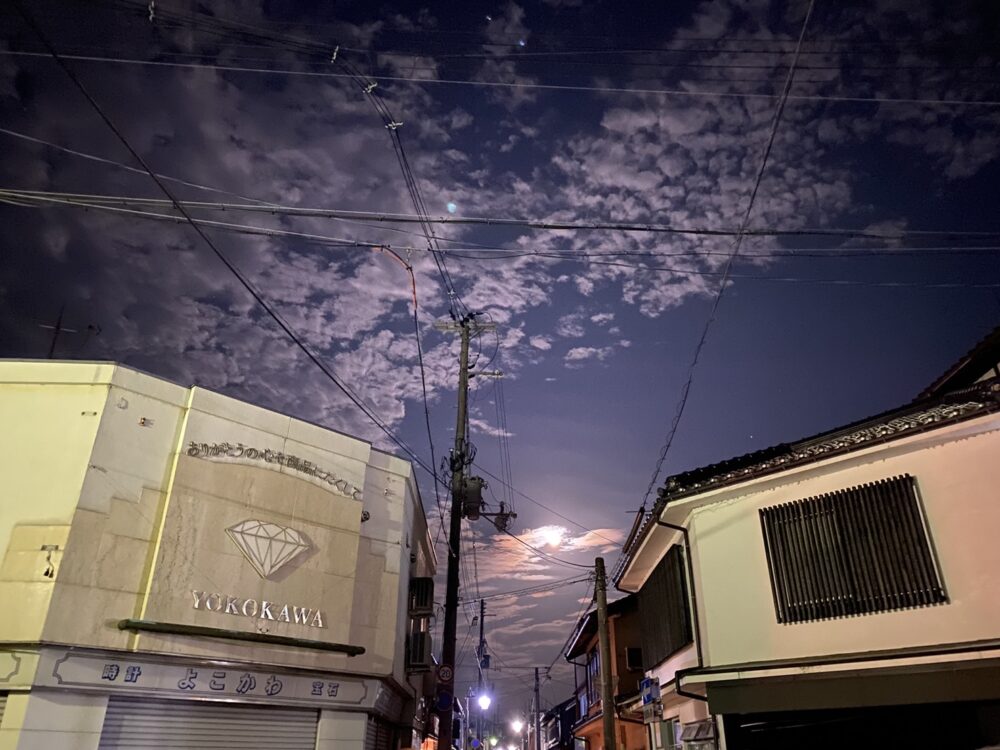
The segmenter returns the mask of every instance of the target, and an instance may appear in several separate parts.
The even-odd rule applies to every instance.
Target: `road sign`
[[[658,678],[644,678],[640,684],[640,691],[643,706],[660,701],[660,684]]]
[[[453,679],[454,675],[452,667],[448,665],[441,665],[438,669],[438,678],[441,683],[451,683]]]
[[[454,699],[452,693],[446,690],[438,691],[436,703],[438,711],[444,711],[453,706]]]

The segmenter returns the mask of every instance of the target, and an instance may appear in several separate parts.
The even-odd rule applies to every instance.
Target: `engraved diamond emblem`
[[[293,529],[276,524],[255,519],[247,519],[231,527],[226,530],[232,540],[263,579],[267,578],[312,546],[301,533]]]

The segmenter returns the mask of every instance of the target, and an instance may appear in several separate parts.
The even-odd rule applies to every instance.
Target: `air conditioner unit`
[[[411,671],[417,672],[428,670],[432,667],[432,641],[430,633],[422,632],[410,633],[409,642],[409,650],[407,662],[407,668]]]
[[[408,611],[411,616],[428,616],[433,614],[434,580],[430,577],[418,577],[410,579],[409,588],[409,606]]]

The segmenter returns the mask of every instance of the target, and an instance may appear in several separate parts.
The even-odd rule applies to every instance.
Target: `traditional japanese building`
[[[4,361],[0,363],[0,473],[0,749],[70,750],[164,747],[392,750],[419,746],[428,727],[424,681],[431,664],[429,622],[433,609],[434,554],[411,465],[361,440],[197,387],[187,388],[111,363]]]
[[[693,645],[667,656],[646,673],[660,679],[666,719],[669,703],[682,699],[702,703],[702,712],[720,717],[717,727],[728,750],[863,747],[941,747],[968,750],[1000,745],[1000,504],[996,499],[1000,480],[1000,335],[994,332],[908,405],[818,435],[672,476],[660,491],[658,502],[633,530],[616,577],[619,589],[639,592],[641,609],[647,604],[642,593],[666,570],[672,605],[654,608],[668,632],[679,611],[689,612]],[[673,745],[697,743],[697,729]]]
[[[597,611],[593,609],[580,619],[565,649],[564,655],[567,661],[574,665],[574,681],[576,685],[576,722],[572,728],[572,735],[582,742],[582,747],[597,750],[603,746],[604,738],[603,717],[606,710],[613,714],[617,748],[624,750],[645,750],[645,732],[641,721],[622,713],[622,707],[639,693],[639,683],[643,676],[640,629],[637,597],[629,595],[608,604],[608,626],[611,664],[603,664],[600,656]],[[608,669],[615,705],[605,706],[602,700],[600,686],[601,673]]]

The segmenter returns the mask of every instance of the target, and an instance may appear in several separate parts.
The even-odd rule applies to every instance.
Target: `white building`
[[[617,581],[620,589],[638,592],[671,554],[689,563],[690,607],[698,650],[678,651],[648,673],[661,679],[668,705],[680,695],[701,696],[709,712],[721,716],[727,748],[937,747],[966,750],[1000,744],[1000,382],[996,371],[998,335],[994,334],[910,405],[845,427],[669,478],[651,515],[634,533]]]
[[[430,659],[428,619],[432,611],[433,548],[410,464],[351,437],[195,387],[189,389],[113,364],[5,361],[0,363],[0,728],[2,750],[129,748],[399,748],[419,744],[425,710],[423,682]]]

